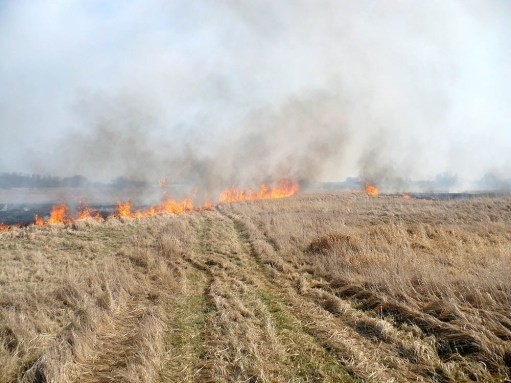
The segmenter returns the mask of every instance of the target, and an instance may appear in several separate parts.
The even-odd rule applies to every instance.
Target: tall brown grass
[[[511,365],[511,198],[504,198],[451,201],[412,200],[393,197],[370,198],[356,194],[325,195],[315,194],[293,200],[271,201],[263,205],[239,205],[222,207],[226,212],[242,218],[253,233],[254,243],[261,241],[272,245],[273,249],[259,245],[258,251],[269,259],[267,263],[284,261],[293,268],[313,278],[311,284],[331,293],[323,306],[336,315],[346,309],[344,302],[351,302],[351,306],[366,313],[369,317],[359,318],[354,326],[359,331],[375,337],[379,333],[374,320],[383,319],[397,329],[422,339],[432,338],[436,359],[454,365],[448,368],[462,372],[444,372],[442,376],[456,380],[460,377],[488,380],[509,377]],[[373,324],[371,328],[363,328],[370,318]]]
[[[170,254],[161,254],[155,244],[160,242],[160,230],[171,233],[180,227],[174,224],[171,229],[165,230],[170,220],[153,219],[125,224],[112,220],[105,224],[98,224],[92,220],[65,227],[16,229],[1,238],[0,309],[0,382],[104,382],[109,381],[150,382],[154,380],[161,355],[164,326],[167,316],[168,297],[178,286],[178,278],[171,264]]]
[[[16,229],[0,234],[0,383],[27,382],[66,382],[261,381],[292,382],[291,377],[319,381],[503,381],[511,376],[511,199],[506,197],[453,201],[412,200],[389,196],[374,198],[355,193],[323,194],[317,193],[285,199],[220,205],[214,211],[126,221],[111,219],[104,223],[85,221],[68,226]]]

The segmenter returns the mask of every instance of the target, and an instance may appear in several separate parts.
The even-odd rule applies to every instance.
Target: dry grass
[[[156,217],[122,223],[112,218],[107,223],[81,222],[69,227],[26,228],[0,234],[0,382],[271,382],[432,381],[502,381],[511,377],[511,198],[440,201],[410,200],[393,197],[369,198],[362,194],[308,194],[281,200],[222,205],[213,211],[174,217]]]
[[[408,200],[392,197],[368,198],[362,195],[306,195],[299,200],[290,200],[258,206],[239,205],[225,208],[247,221],[252,231],[259,231],[259,241],[273,244],[273,256],[285,261],[296,270],[304,274],[316,290],[330,293],[323,301],[325,309],[352,322],[353,328],[362,335],[403,346],[381,332],[390,326],[405,337],[411,334],[410,350],[415,339],[427,341],[433,348],[424,346],[425,355],[411,358],[424,364],[423,369],[437,371],[428,362],[433,360],[441,369],[442,379],[499,379],[509,377],[511,344],[511,198],[462,201],[440,201]],[[360,314],[357,318],[346,319],[346,302]]]
[[[19,230],[3,235],[0,246],[1,257],[0,329],[2,336],[0,344],[0,382],[70,382],[79,380],[88,382],[125,381],[152,382],[161,351],[163,328],[166,319],[165,306],[167,299],[177,281],[169,261],[153,249],[158,233],[167,223],[153,220],[142,223],[122,225],[115,221],[102,225],[82,223],[79,227],[58,228],[54,227]]]

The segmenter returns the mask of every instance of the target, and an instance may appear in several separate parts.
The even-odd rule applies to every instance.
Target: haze
[[[429,179],[444,173],[470,182],[490,173],[502,178],[511,177],[511,75],[511,3],[505,0],[457,1],[193,1],[45,1],[13,1],[0,3],[0,172],[45,173],[64,176],[80,174],[99,181],[123,176],[149,180],[164,176],[209,187],[290,177],[302,180],[341,180],[348,176],[385,180],[394,178]]]

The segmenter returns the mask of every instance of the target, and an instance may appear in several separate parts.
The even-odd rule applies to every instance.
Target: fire
[[[77,213],[76,220],[93,219],[98,220],[102,220],[102,218],[99,212],[98,211],[94,211],[89,208],[88,204],[84,202],[80,202],[79,207]]]
[[[68,209],[67,205],[63,204],[54,205],[50,213],[50,217],[48,220],[48,224],[54,224],[65,223],[65,219],[68,214]]]
[[[189,212],[210,210],[214,209],[215,204],[208,199],[203,205],[196,207],[194,205],[193,199],[189,197],[179,200],[168,198],[166,190],[163,190],[163,198],[159,205],[155,205],[144,209],[133,210],[133,206],[131,201],[120,201],[116,203],[116,210],[110,215],[114,217],[129,219],[146,217],[165,214],[173,214],[177,215]],[[288,197],[297,193],[299,189],[299,184],[290,180],[283,180],[272,186],[263,183],[257,190],[245,189],[235,187],[229,188],[220,193],[216,201],[223,202],[238,202],[282,198]],[[80,202],[76,215],[71,216],[69,207],[64,203],[54,205],[47,220],[36,215],[34,223],[37,226],[43,226],[57,224],[65,224],[84,219],[103,219],[99,212],[90,209],[86,203]],[[168,180],[160,180],[160,187],[167,188]],[[0,231],[9,230],[10,226],[0,224]]]
[[[0,223],[0,232],[3,231],[7,231],[11,228],[9,226],[4,224]]]
[[[117,202],[116,207],[116,212],[112,215],[118,218],[140,218],[163,214],[181,214],[187,212],[193,211],[194,206],[191,198],[186,198],[180,201],[172,199],[167,199],[161,202],[160,206],[150,206],[149,208],[135,211],[132,211],[132,205],[130,201],[122,202]]]
[[[365,192],[370,196],[378,196],[379,194],[378,188],[374,185],[371,184],[367,182],[365,184]]]
[[[120,217],[129,218],[134,218],[134,215],[131,210],[132,206],[130,201],[126,201],[128,202],[117,202],[116,206],[117,208],[115,213],[114,214],[115,217],[122,218]]]
[[[404,200],[405,199],[410,199],[411,197],[409,194],[405,193],[403,195]]]
[[[299,188],[298,184],[290,180],[282,180],[274,187],[270,187],[263,183],[260,187],[259,190],[255,191],[251,189],[243,189],[234,187],[227,189],[221,193],[219,198],[220,202],[241,202],[258,200],[263,199],[273,199],[290,197],[298,192]]]
[[[160,208],[159,213],[181,214],[185,212],[189,212],[193,210],[193,203],[191,198],[186,198],[181,201],[177,201],[172,199],[168,199],[162,202]]]
[[[200,209],[203,210],[213,210],[213,203],[211,201],[207,200],[206,201],[202,206]]]
[[[67,217],[69,210],[67,204],[58,204],[53,206],[51,211],[50,216],[46,222],[43,217],[35,216],[35,220],[34,224],[37,226],[51,225],[56,224],[60,224],[67,223]]]

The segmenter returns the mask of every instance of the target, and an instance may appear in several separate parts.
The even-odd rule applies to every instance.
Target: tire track
[[[408,350],[404,347],[402,354],[397,354],[380,339],[370,339],[363,332],[363,320],[367,320],[366,316],[362,313],[352,309],[350,318],[345,311],[342,315],[334,315],[323,308],[326,292],[310,291],[299,293],[303,289],[303,279],[293,270],[294,266],[286,264],[278,266],[283,261],[279,259],[271,260],[267,253],[265,260],[256,250],[254,244],[251,240],[246,226],[241,218],[234,215],[225,214],[226,218],[231,219],[238,232],[240,240],[244,242],[248,252],[258,265],[261,277],[259,279],[264,280],[271,285],[273,289],[277,288],[286,296],[282,299],[291,304],[293,312],[303,321],[308,324],[307,331],[324,347],[335,352],[338,358],[350,369],[352,373],[365,379],[374,379],[378,381],[422,381],[429,380],[426,372],[419,370],[416,366],[417,361],[402,359],[403,355],[412,354],[414,350]],[[383,321],[379,322],[387,337],[391,332],[392,325]],[[275,249],[275,245],[269,241],[270,248]],[[357,315],[353,316],[354,311]]]
[[[168,383],[177,382],[195,382],[197,377],[200,373],[201,356],[204,352],[204,340],[206,305],[205,297],[209,282],[203,271],[197,268],[191,262],[183,267],[183,275],[181,279],[181,290],[171,300],[171,315],[165,337],[165,356],[159,374],[159,381]]]
[[[211,287],[207,293],[214,307],[208,315],[206,327],[210,330],[209,337],[206,341],[206,355],[199,381],[250,382],[347,382],[354,381],[332,352],[318,344],[313,336],[303,330],[303,323],[290,311],[288,306],[272,285],[263,282],[258,266],[248,252],[245,244],[241,241],[233,221],[215,212],[210,212],[205,219],[201,235],[201,252],[197,254],[196,262],[210,270],[212,277]]]

